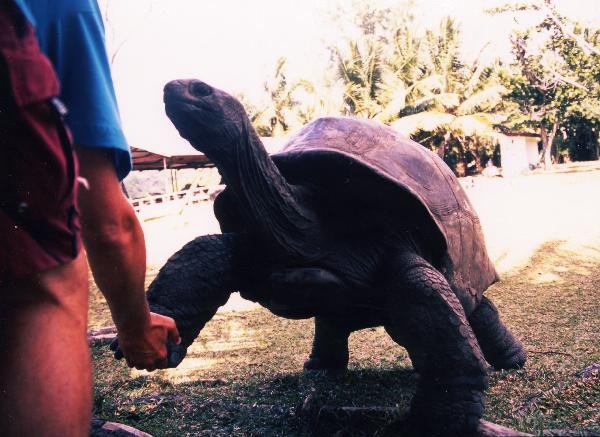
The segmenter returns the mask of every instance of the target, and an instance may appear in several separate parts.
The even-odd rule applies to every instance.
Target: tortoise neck
[[[300,190],[289,184],[281,174],[252,127],[246,125],[242,141],[231,146],[227,154],[218,153],[225,156],[215,156],[215,161],[227,185],[231,189],[239,203],[242,214],[259,229],[263,236],[274,243],[276,247],[295,260],[307,262],[314,259],[315,248],[313,246],[314,237],[317,227],[317,223],[310,208],[308,208],[301,196]]]

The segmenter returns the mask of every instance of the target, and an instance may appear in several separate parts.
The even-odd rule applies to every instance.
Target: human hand
[[[174,367],[173,361],[177,360],[176,365],[185,357],[185,351],[181,351],[179,345],[181,341],[175,322],[172,318],[151,312],[149,322],[146,326],[130,329],[119,329],[117,338],[110,346],[111,350],[115,351],[115,358],[120,359],[124,357],[129,367],[151,371],[161,368]]]

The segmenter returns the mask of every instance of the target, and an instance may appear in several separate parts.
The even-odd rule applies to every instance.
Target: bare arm
[[[166,339],[168,335],[173,342],[178,342],[179,337],[173,319],[149,312],[144,289],[146,265],[145,239],[140,224],[131,206],[123,194],[114,167],[111,155],[104,149],[84,147],[77,147],[81,176],[89,180],[89,189],[81,187],[79,193],[79,203],[81,214],[82,234],[90,265],[95,280],[108,302],[113,319],[118,329],[120,344],[129,365],[150,370],[166,366]]]

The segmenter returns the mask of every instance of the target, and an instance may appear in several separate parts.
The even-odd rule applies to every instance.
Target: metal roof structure
[[[192,150],[189,154],[168,156],[152,152],[136,147],[131,147],[133,170],[155,170],[197,168],[215,167],[214,165],[203,153]],[[263,138],[260,139],[269,153],[275,153],[281,149],[287,137],[269,138]]]
[[[176,169],[213,167],[212,162],[202,153],[184,155],[168,156],[155,153],[138,148],[132,147],[131,152],[132,156],[133,170],[153,170]]]

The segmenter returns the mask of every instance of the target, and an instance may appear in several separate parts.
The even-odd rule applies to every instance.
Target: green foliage
[[[354,1],[352,12],[335,18],[341,28],[346,29],[347,36],[341,45],[330,47],[333,68],[344,87],[345,114],[368,118],[376,118],[385,123],[396,119],[400,111],[418,94],[422,72],[420,68],[420,38],[414,36],[412,18],[405,7],[399,6],[395,8],[379,8],[373,3]]]
[[[531,12],[540,15],[537,25],[512,35],[514,62],[509,67],[499,62],[483,62],[481,57],[466,63],[461,54],[460,28],[452,17],[443,18],[437,28],[419,32],[410,11],[413,1],[406,1],[392,7],[379,1],[351,0],[351,6],[335,7],[329,11],[331,21],[344,38],[329,47],[331,64],[321,81],[289,80],[285,57],[278,61],[273,75],[264,85],[265,102],[259,103],[244,101],[256,130],[263,136],[282,135],[322,115],[348,115],[374,119],[387,124],[438,152],[460,176],[480,169],[496,148],[493,131],[500,126],[507,129],[540,132],[549,161],[551,151],[577,159],[587,156],[595,156],[600,120],[600,29],[586,29],[560,15],[550,0],[533,0],[527,3],[509,3],[486,11],[491,14]]]
[[[301,79],[290,81],[286,71],[287,58],[282,57],[277,60],[273,76],[263,84],[266,100],[258,104],[250,101],[246,96],[242,96],[242,101],[249,115],[251,122],[259,135],[268,137],[282,135],[293,129],[298,128],[312,119],[314,110],[307,96],[316,93],[313,84],[307,80]]]
[[[401,118],[391,125],[409,135],[425,146],[437,151],[450,167],[459,175],[482,171],[482,162],[492,155],[495,145],[493,130],[494,124],[502,120],[502,97],[507,91],[500,83],[499,64],[487,64],[482,62],[480,57],[469,63],[462,61],[460,53],[460,30],[452,18],[448,17],[442,20],[437,31],[427,30],[423,41],[422,74],[433,86],[423,92],[423,96],[405,108],[400,112]]]
[[[567,151],[571,160],[578,161],[594,160],[598,159],[598,123],[585,117],[576,115],[572,115],[564,121],[564,134],[561,140],[560,149]]]
[[[374,10],[372,5],[365,4],[356,10],[357,17],[350,21],[356,24],[359,36],[347,39],[343,47],[332,47],[333,60],[345,89],[346,114],[375,119],[391,125],[405,134],[420,138],[425,146],[440,152],[453,169],[460,164],[465,170],[469,162],[473,162],[476,170],[481,168],[481,157],[493,145],[489,133],[496,118],[488,116],[498,107],[506,90],[500,85],[495,65],[485,65],[478,60],[468,65],[462,61],[460,53],[460,30],[454,19],[447,17],[442,20],[438,29],[428,30],[422,35],[417,35],[410,14],[394,12],[390,9]],[[373,17],[377,17],[377,24],[372,23]],[[456,172],[463,175],[466,170]]]
[[[382,111],[382,80],[384,69],[380,44],[372,38],[366,38],[360,41],[348,41],[345,52],[335,47],[334,52],[337,59],[339,76],[345,85],[345,101],[348,113],[365,118],[372,118]]]
[[[460,58],[460,30],[454,19],[450,17],[443,18],[437,31],[427,30],[425,36],[425,43],[426,47],[425,54],[425,63],[426,73],[433,75],[438,75],[442,81],[441,93],[451,93],[459,90],[464,80],[464,64]]]
[[[599,30],[586,29],[562,16],[557,11],[550,0],[543,0],[533,4],[530,9],[539,11],[540,17],[537,25],[524,31],[512,34],[512,42],[515,61],[510,72],[504,76],[504,83],[511,91],[508,96],[513,105],[513,111],[507,125],[515,129],[532,128],[540,131],[544,145],[546,166],[550,166],[551,148],[555,136],[561,127],[563,135],[577,131],[577,126],[567,126],[571,123],[593,126],[587,133],[593,132],[600,119],[600,49]],[[506,5],[494,12],[515,11],[523,10],[516,6]],[[596,139],[591,134],[586,137],[591,143],[584,147],[594,148],[597,141],[597,128]],[[566,143],[573,143],[574,139],[567,139]]]

